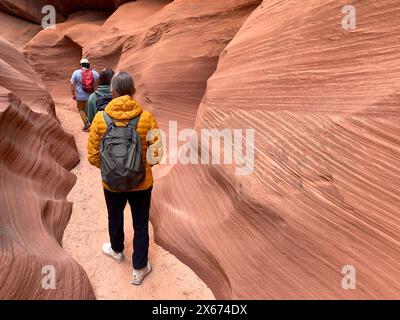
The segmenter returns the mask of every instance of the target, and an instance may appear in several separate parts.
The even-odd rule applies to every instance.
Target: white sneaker
[[[152,270],[150,263],[148,263],[147,267],[144,268],[140,270],[133,269],[133,277],[132,284],[135,285],[141,285],[141,284],[146,277],[148,275],[149,275]]]
[[[124,253],[118,253],[113,250],[111,246],[111,243],[105,243],[102,248],[102,252],[107,256],[112,258],[114,260],[118,262],[122,262],[125,258],[123,254]]]

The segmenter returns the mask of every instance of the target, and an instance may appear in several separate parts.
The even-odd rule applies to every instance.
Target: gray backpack
[[[137,126],[141,115],[129,121],[128,126],[117,126],[114,120],[106,112],[102,112],[107,126],[107,129],[102,139],[100,151],[101,167],[101,173],[103,181],[109,186],[112,191],[123,192],[127,192],[132,190],[140,184],[145,179],[145,172],[142,160],[142,153],[141,138],[137,131]]]

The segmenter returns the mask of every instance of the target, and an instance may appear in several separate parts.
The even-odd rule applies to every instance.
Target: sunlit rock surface
[[[7,41],[0,37],[0,132],[0,299],[91,299],[95,296],[84,270],[61,249],[61,240],[72,210],[72,204],[65,200],[76,179],[69,171],[79,162],[74,139],[63,131],[55,115],[53,101],[47,92],[40,78],[25,61],[21,53]]]
[[[249,1],[141,0],[112,7],[98,7],[116,11],[89,11],[72,13],[58,8],[67,18],[53,30],[40,31],[23,49],[29,63],[42,77],[48,86],[62,83],[68,89],[69,77],[82,55],[89,57],[97,70],[107,66],[131,72],[135,78],[139,103],[156,114],[162,128],[168,131],[168,123],[176,120],[179,128],[254,129],[254,167],[250,164],[250,175],[236,175],[237,165],[164,165],[157,169],[152,216],[157,241],[191,267],[210,286],[217,298],[271,299],[288,298],[399,298],[399,278],[400,146],[399,95],[397,91],[400,68],[398,51],[400,7],[395,1],[310,1],[304,4],[291,0]],[[342,7],[352,3],[358,12],[356,30],[342,29]],[[342,289],[343,267],[349,265],[356,268],[356,290]],[[46,109],[46,94],[32,94],[39,102],[28,106],[35,111]],[[57,178],[65,195],[72,181],[66,182]],[[7,89],[16,92],[20,89],[9,81]],[[68,169],[76,160],[71,159],[62,165]],[[32,96],[21,94],[20,99],[27,102]],[[6,197],[15,200],[15,190]]]

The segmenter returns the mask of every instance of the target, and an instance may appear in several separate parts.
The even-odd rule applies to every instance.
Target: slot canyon
[[[396,1],[310,0],[303,4],[293,0],[169,0],[105,1],[0,0],[0,299],[400,299],[400,104],[400,52],[395,44],[400,38],[400,4]],[[136,89],[135,98],[144,109],[152,112],[165,133],[171,121],[175,121],[180,129],[254,129],[254,169],[249,175],[238,175],[234,164],[162,164],[152,168],[155,179],[152,201],[150,258],[155,269],[141,287],[131,286],[131,261],[118,264],[105,260],[100,248],[107,239],[107,213],[99,170],[89,165],[87,158],[87,133],[82,132],[82,122],[70,92],[70,78],[82,57],[87,57],[98,72],[106,67],[129,72],[134,77]],[[350,30],[342,29],[342,8],[352,4],[357,10],[357,28]],[[357,271],[357,290],[343,290],[342,283],[344,266],[353,266]],[[56,269],[57,285],[55,291],[42,288],[43,267],[51,265]],[[57,20],[54,29],[42,29],[42,8],[47,5],[55,6]],[[132,220],[127,207],[125,217],[127,253],[132,253]]]

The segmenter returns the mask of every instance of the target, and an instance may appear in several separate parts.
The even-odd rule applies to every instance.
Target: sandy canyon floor
[[[66,228],[63,240],[63,248],[70,255],[84,268],[87,273],[98,299],[214,299],[212,292],[197,276],[194,272],[181,262],[177,258],[154,243],[152,230],[151,229],[150,258],[154,270],[140,287],[134,286],[130,283],[132,272],[131,258],[133,233],[132,227],[132,219],[128,205],[125,212],[125,254],[127,258],[123,263],[118,264],[103,255],[101,251],[102,244],[108,241],[107,220],[107,213],[98,170],[90,165],[86,159],[88,133],[82,133],[82,123],[74,103],[61,88],[52,88],[51,92],[56,104],[57,115],[66,131],[75,137],[80,157],[80,163],[72,172],[78,177],[77,182],[68,197],[69,201],[73,202],[73,211],[70,222]]]

